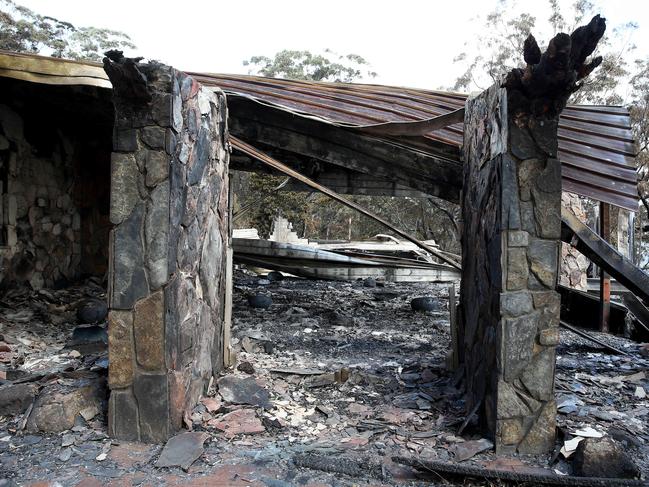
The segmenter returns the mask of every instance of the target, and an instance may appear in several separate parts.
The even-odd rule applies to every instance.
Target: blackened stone
[[[519,192],[516,171],[516,163],[511,157],[505,156],[502,159],[502,226],[504,229],[517,230],[521,228],[519,197]]]
[[[120,224],[132,213],[133,209],[140,200],[138,188],[138,180],[140,176],[136,161],[132,154],[125,154],[113,153],[111,156],[111,180],[110,221],[114,224]]]
[[[144,216],[144,203],[139,203],[129,218],[120,225],[116,227],[113,234],[114,256],[114,264],[113,280],[111,288],[112,308],[121,309],[131,309],[136,301],[148,294],[149,288],[146,278],[144,267],[143,245],[141,239],[141,232]]]
[[[372,288],[376,287],[376,281],[373,277],[369,277],[363,280],[363,286],[365,287]]]
[[[201,128],[197,141],[194,147],[193,156],[193,163],[188,174],[188,184],[193,185],[198,183],[202,180],[208,162],[210,158],[210,148],[209,131],[203,128]]]
[[[555,359],[555,353],[553,348],[548,348],[533,356],[533,357],[523,371],[520,378],[525,387],[536,400],[548,400],[552,398],[553,394]]]
[[[524,128],[520,128],[515,124],[509,124],[509,140],[511,152],[518,158],[522,160],[533,158],[538,155],[538,148],[528,129]]]
[[[504,315],[511,317],[518,317],[525,314],[531,313],[533,310],[532,298],[529,292],[525,291],[521,291],[517,292],[511,292],[501,293],[500,299],[501,313]]]
[[[428,296],[423,297],[418,297],[411,300],[411,308],[415,311],[441,311],[441,306],[439,302],[436,298]]]
[[[504,381],[499,381],[498,385],[497,404],[497,419],[505,419],[521,417],[529,415],[531,412],[525,401],[521,397],[514,386]]]
[[[514,247],[507,250],[507,280],[506,284],[507,290],[512,291],[520,290],[525,288],[527,284],[529,271],[525,248],[518,248]]]
[[[192,140],[195,140],[198,134],[199,116],[197,112],[194,108],[189,108],[186,115],[187,123],[187,130]]]
[[[169,159],[166,153],[162,151],[156,151],[152,150],[146,152],[145,162],[146,172],[146,185],[149,187],[154,187],[169,177]]]
[[[146,261],[146,265],[149,273],[149,282],[152,290],[159,289],[168,279],[168,267],[167,262],[168,252],[170,199],[169,198],[169,183],[165,182],[158,185],[151,193],[150,201],[147,204],[147,211],[145,221]]]
[[[507,232],[507,243],[509,247],[524,247],[528,245],[529,241],[529,234],[525,231],[512,230],[512,231]]]
[[[175,153],[177,142],[177,137],[175,133],[170,129],[166,129],[165,145],[165,149],[168,155],[172,155]]]
[[[226,376],[218,380],[218,391],[225,401],[236,404],[246,404],[261,407],[268,409],[271,407],[270,396],[267,390],[260,386],[253,377],[241,378],[233,376]]]
[[[104,300],[94,299],[86,299],[82,301],[77,309],[77,313],[76,313],[78,322],[82,324],[92,324],[101,322],[106,319],[108,311],[106,302]]]
[[[280,281],[284,280],[284,275],[280,272],[276,271],[272,271],[267,274],[266,278],[271,282]]]
[[[99,343],[108,344],[108,338],[106,329],[100,326],[95,325],[91,326],[84,326],[76,327],[73,331],[70,346],[73,348],[80,345]]]
[[[525,419],[533,422],[525,437],[518,446],[518,452],[524,454],[545,454],[552,450],[555,444],[556,426],[556,403],[552,400],[544,404],[540,411],[533,413],[531,417]]]
[[[175,467],[180,466],[183,470],[187,471],[192,464],[201,456],[204,450],[203,444],[210,435],[204,432],[185,432],[175,436],[168,441],[156,463],[156,467]]]
[[[119,129],[115,128],[113,134],[113,147],[115,151],[120,152],[133,152],[138,149],[137,136],[137,131],[134,129]]]
[[[558,118],[554,120],[537,120],[535,125],[530,130],[530,135],[534,140],[539,150],[551,157],[556,157],[558,149],[558,139],[557,135],[558,125]]]
[[[130,389],[128,390],[115,390],[111,391],[109,403],[109,409],[108,432],[109,436],[124,440],[139,440],[139,421],[137,405]]]
[[[509,318],[505,319],[503,340],[504,346],[503,356],[504,364],[504,377],[505,381],[510,382],[519,377],[524,368],[529,364],[533,351],[537,332],[539,316],[538,312],[533,313],[516,318]]]
[[[537,230],[537,235],[544,238],[553,239],[559,239],[561,236],[561,207],[560,192],[552,193],[544,193],[536,188],[532,188],[532,193],[534,201],[534,214]]]
[[[219,283],[221,282],[223,251],[223,238],[221,234],[219,222],[216,214],[210,213],[207,229],[204,239],[200,259],[200,265],[199,272],[202,285],[206,292],[206,300],[215,310],[219,305]]]
[[[641,474],[640,470],[629,457],[627,453],[618,442],[608,437],[601,438],[586,438],[580,442],[574,455],[573,466],[576,475],[584,477],[617,478],[639,478]]]
[[[171,94],[164,94],[154,98],[151,108],[151,113],[154,121],[162,127],[170,127],[172,123],[172,113],[173,109],[172,104],[173,102]]]
[[[558,254],[559,250],[558,241],[552,240],[533,239],[527,248],[527,254],[530,264],[530,270],[539,280],[543,285],[551,289],[555,288],[558,270]]]
[[[38,389],[34,384],[10,384],[0,387],[0,416],[21,414],[21,413],[25,412],[34,399],[34,397]]]
[[[245,361],[238,364],[237,369],[238,370],[245,373],[252,375],[256,372],[255,371],[254,366],[249,362]]]
[[[272,304],[272,299],[270,296],[261,294],[253,294],[248,296],[248,303],[250,307],[264,309],[269,308]]]
[[[154,149],[164,149],[165,147],[166,129],[160,127],[152,126],[150,127],[146,127],[141,130],[141,136],[142,140],[149,148]]]
[[[199,87],[198,83],[190,76],[185,76],[182,80],[180,84],[181,94],[182,100],[185,101],[192,97],[196,95]]]
[[[163,442],[169,437],[168,384],[166,374],[141,374],[137,376],[133,387],[138,406],[141,441],[150,442]]]

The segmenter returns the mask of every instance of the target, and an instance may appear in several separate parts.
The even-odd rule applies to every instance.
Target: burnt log
[[[528,126],[531,118],[546,120],[556,119],[565,107],[570,96],[584,84],[580,81],[591,73],[603,61],[600,56],[594,58],[589,62],[585,62],[594,51],[606,28],[605,19],[597,15],[587,25],[577,28],[571,35],[560,33],[550,40],[546,51],[542,53],[533,35],[529,35],[524,44],[523,57],[527,64],[525,68],[516,68],[511,70],[506,77],[503,86],[507,88],[509,113],[519,127]]]

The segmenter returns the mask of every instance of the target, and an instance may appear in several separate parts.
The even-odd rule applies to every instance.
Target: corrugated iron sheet
[[[204,84],[217,86],[232,95],[251,97],[261,102],[274,105],[300,114],[319,118],[338,125],[364,125],[392,121],[410,121],[426,119],[445,114],[463,107],[467,95],[456,93],[375,85],[331,83],[273,79],[251,76],[189,73]],[[635,151],[628,110],[622,107],[568,106],[561,115],[559,131],[559,157],[562,163],[563,189],[635,211],[638,206],[636,172],[634,163]],[[428,134],[421,138],[460,147],[463,139],[462,124],[456,124]]]
[[[322,83],[273,79],[250,76],[189,73],[206,85],[217,86],[232,95],[250,97],[260,102],[339,125],[364,125],[392,121],[410,121],[426,119],[445,114],[463,107],[467,96],[457,93],[364,84]],[[563,189],[635,211],[638,203],[634,160],[635,152],[628,111],[621,107],[569,106],[561,116],[559,132],[559,156],[562,163]],[[110,84],[100,64],[65,60],[41,56],[0,51],[0,76],[48,84],[89,85],[109,88]],[[463,136],[461,123],[418,137],[413,137],[411,143],[420,150],[428,140],[456,147],[461,146]],[[401,144],[408,144],[408,140],[400,139]]]

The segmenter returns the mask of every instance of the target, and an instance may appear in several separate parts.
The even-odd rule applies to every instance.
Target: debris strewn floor
[[[64,348],[77,325],[71,305],[83,297],[102,295],[96,286],[6,296],[0,303],[0,343],[6,383],[0,389],[22,386],[25,404],[10,403],[25,412],[0,416],[0,477],[25,485],[185,485],[272,486],[429,485],[443,480],[436,476],[419,478],[416,470],[392,463],[392,456],[405,456],[527,473],[573,473],[570,460],[582,438],[611,437],[627,445],[623,452],[645,472],[649,463],[647,362],[634,342],[601,334],[597,336],[630,355],[609,355],[568,331],[563,332],[557,363],[557,398],[561,436],[555,456],[497,458],[471,421],[460,436],[457,431],[465,420],[460,378],[445,368],[450,344],[447,284],[384,284],[369,282],[346,283],[295,279],[266,279],[238,273],[235,280],[232,340],[238,363],[214,382],[201,404],[185,415],[185,425],[193,431],[162,446],[113,441],[106,437],[105,410],[105,350]],[[49,410],[80,410],[67,430],[45,433],[33,419],[35,410],[44,400],[51,397]],[[409,301],[420,296],[434,296],[433,312],[414,312]],[[269,308],[252,308],[247,297],[258,293],[272,298]],[[463,485],[494,485],[479,481],[459,481]]]

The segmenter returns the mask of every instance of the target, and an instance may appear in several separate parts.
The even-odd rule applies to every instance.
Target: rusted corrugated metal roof
[[[230,94],[249,97],[264,103],[339,125],[365,125],[391,121],[410,121],[426,119],[445,114],[463,107],[467,96],[457,93],[365,84],[324,83],[274,79],[251,76],[189,73],[206,85],[217,86]],[[559,130],[559,156],[562,163],[563,189],[632,210],[637,210],[636,173],[634,163],[635,152],[628,111],[621,107],[570,106],[562,113]],[[110,88],[110,84],[100,64],[94,63],[64,60],[41,56],[0,51],[0,76],[50,84],[89,85]],[[409,142],[419,150],[428,140],[458,148],[463,142],[462,124],[458,124],[418,137],[401,139],[400,143],[405,145]]]
[[[218,86],[227,93],[249,97],[305,115],[319,117],[331,123],[343,125],[364,125],[392,121],[410,121],[426,119],[445,114],[463,107],[467,95],[457,93],[374,85],[333,83],[272,79],[254,76],[189,73],[204,84]],[[559,129],[559,157],[562,163],[563,189],[635,211],[638,205],[636,173],[634,162],[635,152],[628,110],[622,107],[576,106],[566,107],[561,117]],[[426,134],[425,139],[460,147],[463,139],[462,124],[457,124]]]

